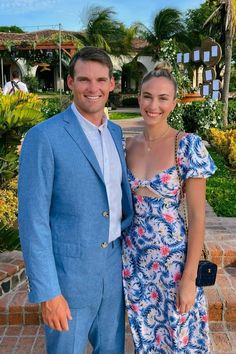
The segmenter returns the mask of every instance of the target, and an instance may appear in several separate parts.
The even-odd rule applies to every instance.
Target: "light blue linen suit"
[[[72,312],[73,321],[69,322],[70,331],[61,333],[46,328],[48,353],[59,354],[82,353],[88,336],[94,345],[94,353],[109,354],[119,354],[123,352],[124,321],[123,308],[123,298],[121,272],[121,247],[119,241],[115,241],[112,246],[104,247],[108,241],[109,227],[109,208],[106,190],[103,177],[96,157],[76,117],[70,107],[65,111],[30,129],[25,137],[21,152],[19,176],[19,225],[22,247],[29,284],[29,301],[38,303],[51,299],[60,294],[65,297]],[[132,217],[132,207],[131,194],[127,178],[125,162],[122,145],[122,133],[120,127],[109,121],[108,128],[113,138],[120,158],[122,169],[122,230],[130,224]],[[106,334],[105,343],[115,336],[114,343],[111,343],[110,349],[101,349],[103,344],[98,344],[98,338],[104,331]],[[105,307],[100,307],[104,297],[107,302]],[[115,312],[110,324],[108,319],[111,313]]]

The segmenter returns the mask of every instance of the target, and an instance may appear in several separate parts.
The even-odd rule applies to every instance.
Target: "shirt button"
[[[102,214],[102,216],[106,217],[107,219],[109,216],[109,212],[108,211],[104,211]]]
[[[107,242],[102,242],[101,244],[101,248],[107,248],[108,244]]]

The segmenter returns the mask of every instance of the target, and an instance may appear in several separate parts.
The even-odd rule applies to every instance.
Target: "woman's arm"
[[[197,269],[203,246],[205,225],[205,192],[206,180],[203,178],[191,178],[186,180],[185,188],[187,205],[188,217],[188,239],[187,256],[184,269],[177,296],[177,307],[182,314],[189,311],[194,303],[196,294],[196,287],[195,282],[197,274]]]

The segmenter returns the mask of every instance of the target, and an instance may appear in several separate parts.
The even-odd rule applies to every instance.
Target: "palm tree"
[[[236,4],[234,0],[218,0],[217,7],[216,9],[207,20],[204,25],[210,24],[217,18],[220,23],[223,24],[222,35],[223,40],[224,44],[225,63],[224,70],[224,80],[222,92],[222,99],[224,115],[224,125],[228,125],[228,104],[229,88],[231,69],[232,56],[233,44],[233,40],[235,35],[236,19]]]
[[[116,56],[129,54],[132,49],[132,41],[136,34],[137,30],[136,25],[131,26],[130,28],[126,28],[123,23],[118,21],[113,17],[116,13],[110,8],[104,8],[96,6],[90,8],[87,15],[87,19],[85,27],[83,31],[78,36],[84,45],[88,45],[95,46],[106,50],[109,54],[118,55]]]
[[[142,33],[144,38],[148,42],[147,46],[141,54],[151,55],[154,60],[157,60],[159,56],[160,44],[163,40],[167,40],[173,37],[178,44],[185,41],[182,39],[186,38],[185,29],[181,12],[173,8],[166,8],[157,13],[154,19],[152,29],[148,29],[147,27],[143,25],[143,29]]]

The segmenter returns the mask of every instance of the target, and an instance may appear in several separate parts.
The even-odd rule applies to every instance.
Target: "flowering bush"
[[[178,95],[182,96],[181,95],[182,92],[190,92],[191,90],[191,82],[188,76],[185,72],[181,71],[176,61],[177,55],[179,51],[179,49],[176,44],[172,38],[169,38],[171,39],[161,41],[160,48],[160,60],[167,61],[173,68],[173,75],[175,78],[177,83],[178,89]]]
[[[185,130],[188,132],[196,132],[202,136],[206,136],[206,132],[212,127],[221,128],[223,124],[222,102],[216,101],[209,99],[210,100],[200,101],[184,104],[183,113],[183,118]]]
[[[228,120],[229,124],[234,124],[232,123],[236,124],[236,99],[231,99],[233,100],[229,100],[228,111]]]
[[[236,129],[230,129],[223,131],[215,128],[211,128],[208,133],[209,140],[212,146],[220,153],[224,156],[229,164],[234,168],[236,168]]]
[[[178,130],[184,131],[183,113],[183,105],[179,103],[178,102],[174,110],[175,111],[172,111],[168,118],[168,122],[170,125],[172,127]]]
[[[17,219],[17,182],[16,178],[10,181],[7,186],[7,189],[0,189],[0,225],[7,226],[8,228],[12,226],[13,226]]]

